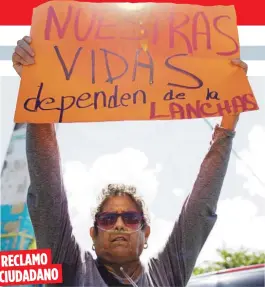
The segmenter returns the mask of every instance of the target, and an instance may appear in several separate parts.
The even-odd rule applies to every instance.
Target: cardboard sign
[[[50,1],[34,9],[31,32],[32,46],[35,52],[35,64],[23,69],[22,77],[15,117],[16,122],[48,123],[59,122],[82,122],[140,120],[162,120],[199,118],[220,116],[259,109],[243,69],[232,65],[230,60],[240,57],[235,11],[233,6],[219,6],[207,7],[191,5],[145,3],[140,10],[125,10],[116,3],[88,3],[72,1]]]

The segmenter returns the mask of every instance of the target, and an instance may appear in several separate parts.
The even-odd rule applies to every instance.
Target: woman
[[[27,129],[27,156],[31,183],[28,194],[28,206],[35,232],[38,248],[48,248],[52,249],[53,263],[62,263],[63,273],[63,286],[186,286],[191,275],[198,256],[206,240],[216,221],[216,207],[227,168],[230,156],[235,127],[239,116],[227,116],[222,119],[221,126],[216,126],[210,148],[202,164],[191,194],[187,197],[179,217],[163,249],[156,257],[150,259],[148,267],[144,268],[140,261],[140,256],[144,248],[147,248],[150,229],[148,218],[144,210],[144,203],[137,197],[135,188],[124,185],[109,185],[102,192],[103,198],[95,214],[94,225],[90,230],[94,249],[97,255],[97,260],[93,259],[90,253],[86,252],[83,258],[78,244],[72,234],[72,229],[68,212],[67,199],[61,174],[59,151],[53,124],[28,124]],[[18,42],[13,57],[13,66],[20,76],[23,65],[29,65],[34,63],[34,54],[30,46],[31,38],[25,37]],[[231,61],[247,71],[247,65],[239,60]]]

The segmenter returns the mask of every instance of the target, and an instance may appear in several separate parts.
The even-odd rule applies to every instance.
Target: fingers
[[[29,63],[24,60],[20,55],[15,52],[14,52],[12,56],[13,66],[18,65],[29,65]]]
[[[22,37],[24,38],[18,41],[17,42],[17,46],[21,47],[23,49],[30,55],[33,57],[34,57],[34,52],[32,48],[30,47],[31,39],[30,37],[26,36],[24,37]]]
[[[23,39],[27,44],[30,44],[32,40],[31,41],[31,37],[27,36],[24,36]]]
[[[248,65],[246,63],[239,59],[234,59],[230,62],[233,62],[231,63],[242,68],[245,72],[246,74],[248,70]]]
[[[26,36],[25,37],[17,42],[17,47],[19,47],[26,51],[29,55],[33,57],[34,56],[34,52],[32,48],[30,47],[31,39],[30,37]]]
[[[233,58],[232,63],[241,67],[245,69],[246,67],[247,69],[247,64],[240,59],[234,59]]]
[[[30,37],[26,36],[25,37],[17,42],[17,45],[14,52],[12,57],[13,63],[13,65],[18,65],[20,64],[25,65],[29,65],[34,63],[34,52],[32,48],[30,47],[31,39]]]
[[[29,55],[27,51],[26,51],[22,48],[19,46],[18,45],[15,49],[15,51],[13,55],[14,56],[13,60],[14,59],[18,61],[23,60],[23,63],[29,64],[33,64],[34,62],[34,58],[30,55]]]

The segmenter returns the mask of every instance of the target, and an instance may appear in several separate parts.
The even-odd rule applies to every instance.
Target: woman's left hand
[[[226,128],[224,129],[232,130],[234,131],[236,127],[237,123],[239,119],[239,114],[235,115],[227,115],[222,117],[221,127]],[[233,59],[231,62],[232,64],[237,66],[243,69],[247,75],[248,68],[248,66],[246,63],[239,59]]]
[[[237,66],[243,69],[247,75],[248,70],[248,66],[245,62],[240,59],[235,59],[231,60],[231,62],[232,64]]]

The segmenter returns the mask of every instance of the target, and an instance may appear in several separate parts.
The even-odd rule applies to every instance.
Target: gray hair
[[[95,220],[96,215],[102,211],[104,205],[109,198],[116,196],[121,196],[128,195],[136,205],[138,208],[143,214],[145,222],[148,226],[150,223],[150,218],[148,210],[143,199],[137,194],[137,190],[135,186],[122,184],[109,184],[104,188],[103,188],[99,196],[98,197],[98,204],[97,206],[92,213],[93,218],[94,222]]]

